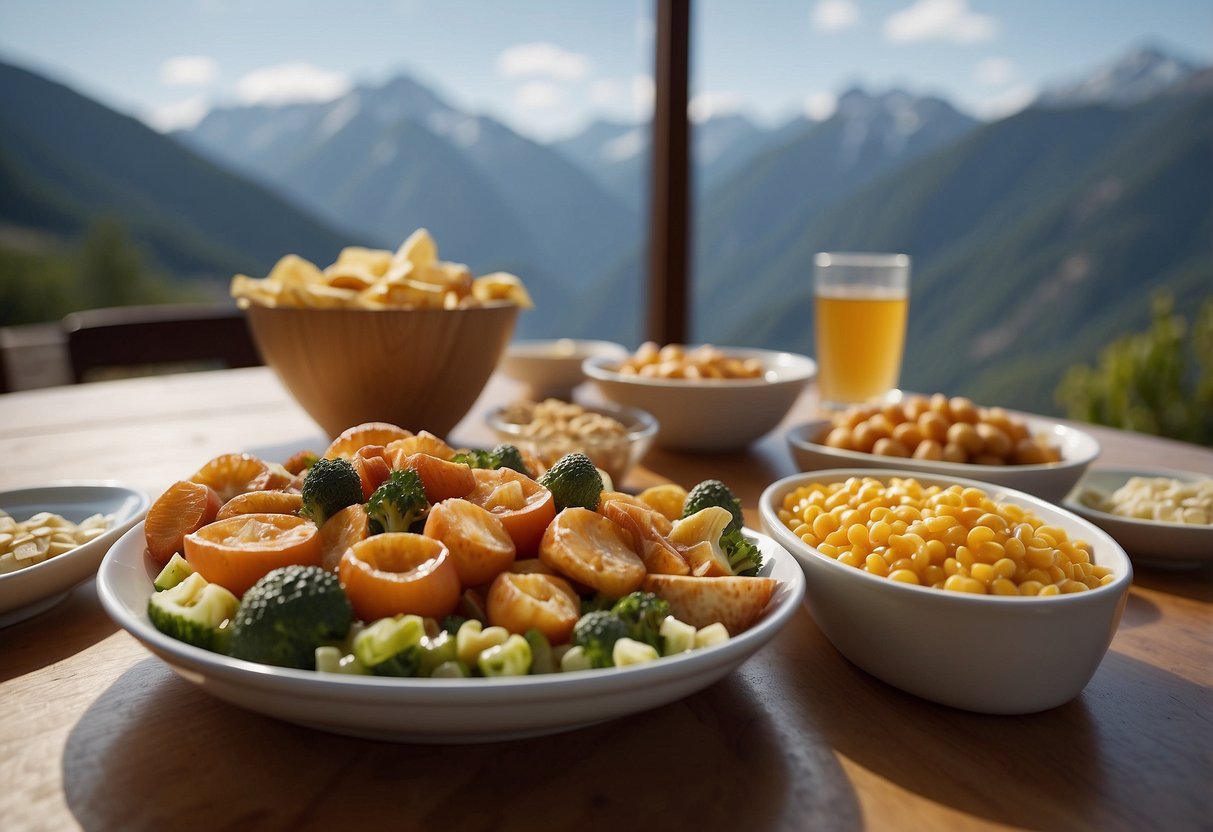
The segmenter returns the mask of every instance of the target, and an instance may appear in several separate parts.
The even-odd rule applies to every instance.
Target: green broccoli
[[[761,552],[755,544],[745,538],[739,529],[731,532],[726,531],[720,538],[720,545],[727,556],[731,570],[735,575],[756,576],[761,568],[763,563]]]
[[[418,474],[410,469],[398,469],[391,472],[388,479],[372,494],[367,504],[367,512],[371,522],[373,532],[408,532],[414,523],[424,518],[429,508],[423,482]]]
[[[363,501],[361,480],[350,461],[341,458],[329,459],[317,459],[308,471],[302,489],[302,507],[300,514],[320,526],[331,516],[340,510]]]
[[[471,449],[455,455],[451,461],[466,464],[471,468],[492,469],[510,468],[531,478],[532,474],[526,465],[518,448],[511,444],[500,444],[490,451],[475,449]]]
[[[636,591],[620,599],[613,608],[612,612],[622,620],[627,628],[627,636],[634,640],[649,644],[661,652],[663,647],[663,641],[660,631],[661,625],[665,618],[671,614],[670,603],[650,592]]]
[[[221,626],[235,615],[240,602],[232,592],[217,584],[209,583],[197,573],[191,573],[173,587],[153,593],[149,599],[147,611],[150,622],[158,630],[175,639],[208,650],[219,650],[225,640],[220,631]]]
[[[335,574],[317,566],[290,565],[272,570],[246,592],[232,621],[229,654],[238,659],[285,667],[313,669],[316,647],[345,638],[353,620],[352,607]]]
[[[538,482],[552,492],[557,512],[570,507],[582,507],[592,511],[597,509],[604,486],[602,475],[589,457],[579,452],[573,452],[561,457],[544,474]]]
[[[733,518],[725,529],[725,534],[740,530],[744,524],[744,520],[740,501],[722,481],[710,479],[701,482],[692,488],[685,499],[682,514],[684,518],[692,515],[705,508],[712,506],[719,506],[729,511]]]
[[[618,599],[604,594],[600,592],[596,592],[592,595],[581,597],[580,610],[580,615],[584,615],[592,611],[599,610],[611,610]]]
[[[612,654],[616,642],[621,638],[628,637],[629,629],[628,624],[614,612],[606,610],[596,610],[581,616],[575,624],[570,641],[576,647],[582,648],[592,667],[600,668],[613,666]]]

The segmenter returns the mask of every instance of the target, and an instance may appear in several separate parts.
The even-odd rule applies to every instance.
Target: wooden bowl
[[[354,424],[385,420],[415,432],[425,430],[443,437],[463,418],[480,394],[510,340],[519,310],[515,304],[502,303],[479,307],[450,310],[430,309],[316,309],[252,306],[246,310],[250,327],[264,360],[313,419],[332,437]]]

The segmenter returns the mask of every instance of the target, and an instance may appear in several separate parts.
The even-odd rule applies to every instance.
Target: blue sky
[[[347,0],[337,3],[294,0],[0,0],[0,58],[39,71],[163,129],[190,123],[212,106],[331,97],[358,83],[379,83],[401,72],[412,75],[463,109],[494,114],[524,133],[543,139],[570,134],[597,115],[629,120],[651,105],[652,2],[638,0],[509,0]],[[1203,0],[805,0],[694,0],[692,115],[740,111],[771,124],[802,113],[828,115],[834,95],[857,83],[877,91],[897,86],[947,97],[973,115],[990,117],[1014,111],[1040,89],[1082,74],[1137,45],[1157,44],[1202,63],[1213,63],[1213,3]]]

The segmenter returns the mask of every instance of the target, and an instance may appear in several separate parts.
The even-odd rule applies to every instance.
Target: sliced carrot
[[[314,451],[302,450],[295,453],[283,463],[283,467],[293,475],[297,475],[303,472],[313,464],[318,457]]]
[[[442,501],[432,506],[427,516],[423,534],[441,540],[449,549],[462,585],[475,586],[488,583],[512,563],[515,556],[515,546],[500,520],[487,510],[468,501],[456,498]]]
[[[409,533],[383,533],[356,543],[346,550],[338,566],[338,575],[359,619],[366,621],[402,614],[415,614],[425,617],[440,618],[452,612],[460,601],[459,578],[448,549],[440,540]]]
[[[206,484],[212,488],[219,494],[222,501],[226,502],[236,495],[256,490],[263,490],[268,487],[271,475],[268,465],[262,460],[250,454],[244,453],[228,453],[216,457],[210,460],[191,477],[193,481]]]
[[[172,485],[151,504],[145,519],[144,530],[148,553],[156,563],[163,565],[169,561],[174,553],[182,552],[184,537],[214,520],[223,502],[213,488],[205,484],[192,481],[178,481]]]
[[[539,558],[558,572],[609,597],[618,598],[637,590],[647,575],[644,563],[632,548],[626,533],[612,521],[597,513],[580,507],[572,507],[561,511],[546,529],[539,548]]]
[[[296,516],[277,514],[246,514],[211,523],[186,536],[184,540],[185,557],[192,567],[209,582],[220,584],[238,596],[243,595],[256,581],[275,568],[294,564],[321,565],[321,549],[318,528],[310,521]]]
[[[351,459],[358,450],[367,445],[387,445],[392,442],[412,436],[411,432],[394,424],[383,422],[368,422],[348,428],[336,437],[321,456],[328,458],[340,458]]]
[[[402,458],[397,457],[395,468],[414,470],[421,479],[429,502],[436,503],[450,498],[465,497],[476,487],[476,480],[472,470],[465,464],[453,462],[425,453],[415,453]]]
[[[302,498],[299,494],[276,490],[255,491],[237,495],[223,504],[214,519],[221,520],[240,515],[259,513],[297,515],[302,505]]]
[[[361,481],[364,500],[369,499],[376,489],[387,480],[391,472],[389,465],[383,455],[384,445],[368,445],[357,450],[351,460],[354,469],[358,474]]]
[[[554,499],[550,491],[531,478],[507,468],[497,470],[485,469],[471,469],[477,485],[464,498],[486,509],[499,518],[515,544],[517,557],[530,557],[536,554],[545,530],[556,515]]]
[[[526,574],[504,572],[495,577],[487,597],[487,613],[490,625],[503,626],[512,633],[524,634],[531,629],[539,630],[552,644],[567,644],[580,614],[580,603],[570,586],[562,578],[538,573]]]
[[[340,510],[327,519],[320,529],[320,535],[322,554],[322,564],[328,571],[336,571],[341,558],[349,547],[369,537],[369,517],[363,504],[354,504]]]
[[[440,438],[424,430],[415,435],[386,443],[385,455],[394,468],[402,468],[401,460],[413,454],[420,453],[428,454],[449,461],[456,453],[454,449]]]

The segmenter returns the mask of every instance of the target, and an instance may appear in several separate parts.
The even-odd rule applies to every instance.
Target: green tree
[[[1146,332],[1125,334],[1103,349],[1096,367],[1077,365],[1069,369],[1054,394],[1070,418],[1213,446],[1213,297],[1206,298],[1191,323],[1175,311],[1173,298],[1164,292],[1153,299],[1152,324]]]

